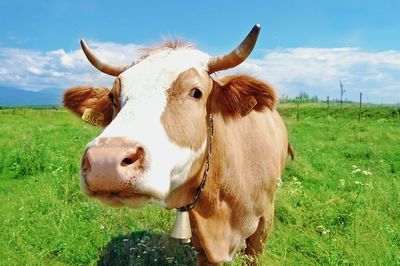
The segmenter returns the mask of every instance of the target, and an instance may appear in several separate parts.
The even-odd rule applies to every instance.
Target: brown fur
[[[272,227],[274,208],[274,195],[277,179],[282,173],[287,152],[287,141],[285,127],[278,113],[274,110],[266,109],[259,112],[252,112],[246,117],[230,122],[221,114],[215,114],[213,149],[211,166],[205,187],[196,206],[190,213],[191,224],[195,232],[192,240],[195,247],[206,254],[209,262],[215,263],[226,261],[239,247],[242,240],[246,240],[247,244],[246,254],[250,255],[259,254],[262,250],[262,244],[267,239]],[[203,165],[200,171],[195,171],[190,179],[171,193],[167,200],[168,207],[178,207],[190,203],[194,194],[195,189],[199,185],[204,169]],[[204,158],[200,160],[204,164]]]
[[[121,108],[121,83],[119,78],[116,78],[112,89],[110,93],[112,96],[114,100],[113,111],[113,115],[112,119],[114,119],[116,115],[117,115]]]
[[[195,248],[206,256],[199,256],[199,264],[226,262],[238,248],[243,240],[247,242],[246,254],[251,255],[259,254],[262,250],[262,245],[267,239],[272,227],[274,210],[274,196],[277,179],[281,176],[286,160],[288,150],[287,135],[284,123],[275,109],[275,93],[272,88],[262,82],[248,76],[233,76],[222,79],[219,84],[215,82],[212,91],[208,91],[207,110],[206,116],[213,112],[215,117],[214,128],[213,150],[210,169],[205,187],[196,206],[189,214],[194,233],[192,240]],[[183,206],[191,202],[195,191],[201,180],[205,165],[203,156],[193,166],[188,179],[185,183],[171,192],[166,201],[168,208],[173,208]],[[244,117],[240,117],[240,103],[250,95],[256,97],[258,103],[252,112]],[[191,118],[192,113],[186,115]],[[182,108],[178,106],[173,108]]]
[[[173,142],[182,147],[190,147],[197,150],[201,147],[206,137],[206,116],[207,92],[212,85],[212,80],[205,74],[201,75],[198,71],[193,68],[181,73],[171,87],[167,92],[167,104],[161,118],[161,120],[168,136]],[[202,99],[194,99],[189,96],[190,91],[195,87],[200,87],[204,92]]]
[[[104,116],[103,124],[101,126],[105,127],[111,122],[113,114],[112,110],[112,105],[109,99],[110,90],[106,88],[100,89],[94,89],[90,87],[75,87],[66,91],[63,98],[64,106],[80,117],[81,117],[84,112],[86,108],[91,108],[93,113],[98,114],[103,114]]]
[[[272,110],[274,108],[276,101],[276,95],[273,89],[265,83],[250,76],[244,75],[237,75],[235,76],[229,76],[222,79],[217,83],[214,84],[213,94],[215,94],[214,98],[217,99],[217,108],[224,116],[233,116],[237,117],[240,116],[242,103],[247,100],[249,96],[254,96],[258,103],[255,105],[254,110],[261,111],[265,108]]]
[[[105,127],[109,124],[119,111],[120,107],[120,83],[118,78],[117,78],[111,91],[107,88],[98,88],[86,87],[82,86],[69,89],[64,93],[63,100],[64,106],[66,107],[79,117],[81,117],[84,112],[86,108],[91,108],[94,114],[102,114],[104,117],[103,124],[99,126]],[[110,94],[114,95],[116,106],[113,106],[110,99]]]

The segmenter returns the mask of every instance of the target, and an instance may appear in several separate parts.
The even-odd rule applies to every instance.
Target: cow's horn
[[[113,76],[117,76],[119,75],[126,70],[130,66],[114,66],[107,64],[103,62],[99,59],[91,52],[84,39],[81,39],[80,43],[81,43],[82,50],[83,50],[87,58],[92,65],[100,71],[109,75]]]
[[[238,47],[226,55],[214,57],[211,58],[208,64],[208,71],[210,74],[220,70],[224,70],[235,67],[240,64],[249,56],[253,49],[255,45],[261,28],[259,24],[256,24],[245,38]]]

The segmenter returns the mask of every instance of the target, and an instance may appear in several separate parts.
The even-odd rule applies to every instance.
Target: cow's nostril
[[[84,173],[87,172],[91,171],[91,165],[89,160],[87,154],[85,154],[83,159],[82,166],[82,170]]]
[[[122,160],[121,165],[122,167],[130,165],[143,158],[144,151],[142,147],[138,147],[135,153],[132,153],[127,156]]]
[[[126,158],[123,160],[123,164],[128,165],[129,165],[135,162],[136,161],[132,158]]]

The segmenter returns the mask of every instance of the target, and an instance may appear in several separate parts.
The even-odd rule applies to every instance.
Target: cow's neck
[[[256,226],[258,221],[251,211],[247,209],[245,205],[248,200],[241,202],[242,196],[240,195],[246,194],[246,180],[244,176],[241,176],[241,168],[249,167],[236,160],[239,154],[243,149],[247,139],[237,137],[245,133],[240,130],[241,124],[246,118],[240,121],[231,121],[223,117],[219,114],[214,114],[214,131],[212,151],[212,155],[210,161],[210,167],[205,186],[197,203],[194,209],[189,212],[191,225],[194,233],[192,238],[193,244],[198,250],[202,250],[210,256],[216,256],[216,260],[226,261],[231,259],[236,250],[240,245],[243,239],[242,236],[248,234],[248,232],[244,232],[239,228],[233,228],[231,224],[232,218],[239,224],[248,223],[245,229]],[[198,187],[201,182],[206,166],[206,162],[207,152],[194,163],[193,169],[196,169],[185,183],[171,192],[167,199],[168,208],[176,208],[191,203]],[[246,221],[241,220],[246,216]]]
[[[205,164],[203,174],[201,181],[199,185],[196,189],[192,202],[183,206],[177,208],[177,210],[181,212],[188,211],[192,210],[196,205],[196,204],[200,198],[202,192],[206,183],[207,178],[209,171],[211,160],[213,143],[214,129],[214,119],[213,114],[210,114],[209,118],[208,139],[208,148],[206,156]]]
[[[204,251],[211,260],[220,261],[227,261],[231,260],[233,255],[240,246],[243,240],[243,235],[247,235],[239,225],[247,223],[252,227],[256,224],[257,218],[245,207],[247,199],[242,196],[249,193],[246,192],[246,177],[242,173],[242,168],[248,167],[237,159],[245,156],[238,156],[244,149],[246,138],[237,137],[245,133],[240,129],[241,124],[246,118],[238,118],[239,120],[231,120],[237,118],[231,118],[226,119],[220,115],[215,115],[214,128],[215,126],[213,153],[208,178],[200,199],[195,208],[189,212],[191,224],[194,233],[192,238],[193,244],[198,250]],[[245,231],[249,226],[245,226]],[[235,226],[231,223],[237,223]],[[242,203],[242,199],[246,201]]]
[[[193,164],[192,170],[189,173],[187,181],[169,193],[169,195],[166,200],[166,204],[168,209],[176,208],[180,211],[188,211],[194,208],[201,196],[203,190],[206,185],[207,180],[212,157],[213,142],[214,130],[214,117],[212,113],[208,120],[207,148],[204,154],[197,159]]]
[[[228,172],[237,172],[237,169],[232,169],[238,165],[234,163],[229,163],[235,160],[235,152],[232,152],[232,147],[226,147],[230,146],[225,142],[237,133],[230,131],[230,122],[225,120],[222,116],[216,114],[214,120],[214,132],[212,147],[212,154],[210,157],[209,166],[210,168],[206,177],[206,181],[202,192],[198,201],[205,203],[209,206],[211,206],[215,204],[221,189],[229,188],[232,184],[233,180],[229,180],[232,176]],[[193,203],[195,196],[204,178],[204,175],[207,171],[208,164],[207,159],[210,147],[209,143],[205,153],[201,156],[194,163],[188,179],[180,186],[170,192],[166,200],[167,208],[169,209],[182,207]],[[227,162],[231,165],[229,169],[225,168]],[[210,134],[208,134],[208,143],[210,139]]]

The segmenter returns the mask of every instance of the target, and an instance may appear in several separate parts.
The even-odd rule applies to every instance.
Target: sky
[[[0,87],[10,87],[36,91],[44,89],[65,89],[71,86],[81,85],[112,86],[112,78],[93,69],[84,57],[79,45],[79,40],[84,37],[97,54],[106,61],[115,64],[129,64],[136,58],[140,48],[160,42],[163,36],[179,36],[196,44],[198,48],[212,55],[225,54],[238,45],[254,24],[259,23],[262,27],[259,39],[251,56],[240,66],[226,73],[243,73],[250,74],[272,85],[281,96],[295,97],[301,90],[312,96],[338,98],[340,94],[339,79],[344,84],[345,90],[344,98],[356,101],[361,91],[369,102],[380,103],[400,103],[400,1],[341,0],[289,1],[162,1],[126,1],[60,0],[12,1],[0,0]]]

